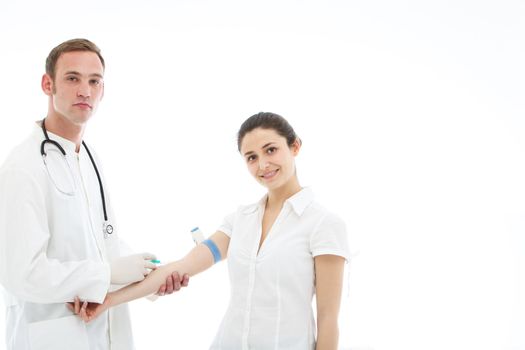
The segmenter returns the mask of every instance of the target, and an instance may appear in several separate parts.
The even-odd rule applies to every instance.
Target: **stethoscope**
[[[89,149],[84,141],[82,141],[82,144],[86,150],[95,171],[98,180],[100,191],[102,203],[104,218],[103,231],[105,238],[108,235],[113,233],[114,229],[112,225],[108,221],[108,217],[106,208],[106,204],[103,186],[99,172],[93,157]],[[47,165],[46,160],[47,154],[45,150],[46,142],[56,147],[61,153],[66,163],[72,172],[68,162],[66,158],[66,153],[62,146],[56,141],[50,139],[47,132],[45,125],[45,118],[42,121],[42,128],[45,138],[46,139],[42,141],[40,149],[42,157],[47,170]],[[73,195],[75,193],[68,193],[61,191],[55,182],[55,186],[61,192],[69,195]],[[50,176],[53,182],[54,182],[53,178],[50,174]]]

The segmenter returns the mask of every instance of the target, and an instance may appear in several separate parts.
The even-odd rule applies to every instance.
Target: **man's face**
[[[104,84],[103,77],[104,69],[100,60],[96,53],[87,51],[76,51],[64,53],[60,56],[56,63],[54,81],[48,75],[49,83],[49,89],[44,88],[45,93],[51,97],[50,113],[54,113],[74,124],[79,125],[85,124],[95,112],[103,96],[104,88]]]

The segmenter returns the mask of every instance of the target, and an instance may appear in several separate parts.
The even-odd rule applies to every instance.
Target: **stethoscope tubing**
[[[82,143],[85,148],[90,159],[96,174],[98,180],[100,191],[102,202],[103,207],[104,219],[107,223],[108,220],[105,197],[104,191],[101,179],[100,174],[97,167],[93,157],[89,149],[84,141],[82,141]]]
[[[95,171],[98,181],[101,198],[103,209],[104,218],[104,222],[107,223],[108,219],[105,196],[104,190],[100,174],[97,167],[93,157],[89,149],[84,141],[82,141],[82,144],[86,150]],[[42,128],[45,138],[41,144],[41,154],[45,162],[45,158],[47,155],[44,148],[46,143],[50,143],[58,148],[61,152],[64,157],[66,156],[66,153],[62,146],[56,141],[50,139],[47,132],[45,125],[45,118],[42,121]],[[104,229],[105,233],[111,234],[113,231],[113,226],[105,224]]]

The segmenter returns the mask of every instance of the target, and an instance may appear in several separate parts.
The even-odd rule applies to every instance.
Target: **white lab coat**
[[[114,222],[110,203],[105,185],[109,217],[116,231],[105,239],[102,231],[103,213],[98,181],[84,146],[77,155],[74,143],[49,133],[49,137],[62,145],[66,152],[71,171],[60,158],[47,157],[50,161],[49,168],[54,174],[53,179],[61,183],[72,177],[77,185],[74,196],[60,193],[50,179],[40,153],[40,146],[44,136],[39,125],[35,125],[33,132],[24,142],[13,150],[0,170],[0,282],[6,290],[6,341],[8,350],[129,350],[134,348],[127,305],[123,305],[112,309],[87,325],[69,311],[65,303],[76,297],[93,302],[102,302],[110,286],[110,273],[109,262],[120,254],[122,248],[118,236],[118,227]],[[95,156],[99,172],[102,167]]]

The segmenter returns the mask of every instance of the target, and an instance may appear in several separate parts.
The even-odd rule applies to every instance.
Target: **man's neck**
[[[66,119],[60,116],[56,115],[48,115],[45,120],[45,125],[47,130],[52,133],[68,140],[75,143],[76,147],[75,151],[78,153],[79,152],[85,127],[85,125],[80,125],[74,124],[70,122]]]

